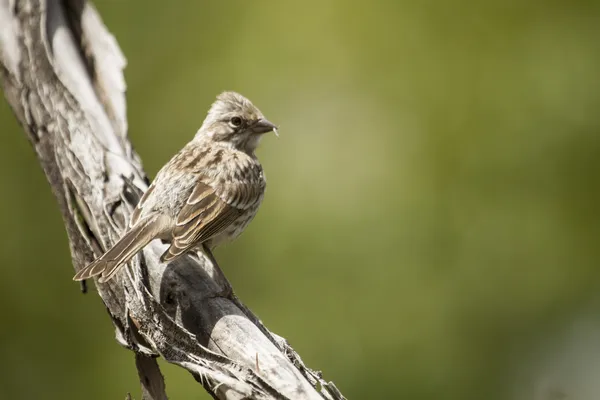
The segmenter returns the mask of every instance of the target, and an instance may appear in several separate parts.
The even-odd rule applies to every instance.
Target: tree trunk
[[[67,230],[75,270],[79,270],[110,247],[121,235],[133,209],[148,183],[139,159],[127,138],[125,84],[122,72],[125,60],[114,38],[107,30],[95,9],[84,0],[0,0],[0,78],[5,95],[31,142],[58,201]],[[212,397],[223,399],[344,399],[333,383],[324,381],[320,374],[305,367],[297,353],[280,337],[271,333],[233,293],[231,286],[218,267],[201,256],[186,256],[165,267],[158,259],[167,246],[155,240],[110,282],[96,286],[116,329],[116,341],[134,352],[144,399],[166,399],[165,384],[155,359],[159,356],[188,370]]]

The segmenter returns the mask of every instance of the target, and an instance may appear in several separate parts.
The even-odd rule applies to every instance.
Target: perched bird
[[[254,217],[263,199],[266,183],[262,167],[254,153],[263,134],[273,131],[277,134],[277,127],[266,119],[260,111],[246,98],[236,92],[224,92],[217,97],[201,127],[192,140],[161,169],[133,212],[128,228],[121,239],[100,257],[77,273],[73,279],[82,280],[102,274],[99,282],[105,282],[112,278],[122,266],[154,239],[163,239],[171,245],[161,257],[161,262],[169,262],[191,250],[210,250],[220,243],[234,239],[240,234]]]

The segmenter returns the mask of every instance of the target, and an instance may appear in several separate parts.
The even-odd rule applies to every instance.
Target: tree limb
[[[125,84],[122,72],[125,60],[114,38],[107,30],[95,9],[83,0],[0,0],[0,80],[6,97],[32,144],[59,204],[67,231],[75,270],[82,268],[118,240],[135,205],[148,183],[139,159],[127,138]],[[213,397],[221,399],[344,399],[333,383],[324,381],[319,373],[308,369],[284,339],[271,333],[233,293],[231,286],[218,267],[202,256],[187,256],[165,267],[158,260],[166,246],[155,240],[111,282],[96,286],[114,324],[118,342],[134,352],[144,399],[166,399],[165,384],[154,357],[161,356],[167,361],[187,369]]]

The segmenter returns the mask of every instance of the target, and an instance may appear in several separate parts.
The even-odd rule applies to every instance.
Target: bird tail
[[[119,271],[120,267],[124,265],[144,247],[157,236],[158,230],[156,229],[158,224],[159,218],[155,217],[151,217],[147,219],[140,221],[134,226],[129,229],[121,239],[110,248],[107,252],[84,268],[77,272],[72,280],[79,281],[84,280],[102,274],[99,282],[103,283],[109,280]]]

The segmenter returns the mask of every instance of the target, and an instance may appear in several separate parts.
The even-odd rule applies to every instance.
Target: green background
[[[127,57],[129,135],[151,176],[194,135],[215,95],[224,90],[237,90],[251,99],[269,119],[280,125],[280,137],[266,136],[258,153],[269,181],[266,197],[258,216],[239,240],[215,253],[237,293],[273,331],[287,338],[310,367],[321,370],[349,399],[512,399],[516,386],[534,372],[539,347],[570,326],[584,310],[593,316],[600,285],[600,186],[600,5],[595,1],[383,1],[361,2],[311,0],[299,2],[102,0],[95,4]],[[132,354],[116,345],[110,320],[95,290],[83,297],[74,281],[66,235],[55,201],[30,146],[5,101],[0,102],[0,202],[2,267],[0,271],[0,399],[119,399],[129,391],[139,399],[139,387]],[[165,366],[167,390],[172,399],[208,399],[190,375],[175,367]]]

